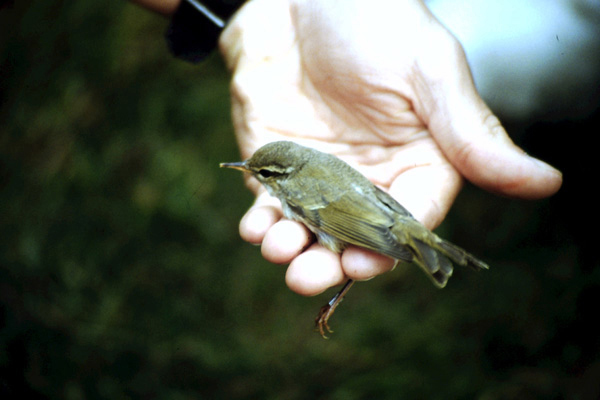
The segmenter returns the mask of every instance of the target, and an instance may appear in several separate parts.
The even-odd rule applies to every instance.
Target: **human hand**
[[[532,199],[550,196],[558,190],[562,181],[561,174],[550,166],[527,155],[511,141],[497,119],[477,94],[461,46],[430,13],[421,0],[389,1],[254,0],[247,3],[229,24],[221,37],[221,50],[228,66],[233,71],[232,90],[233,119],[242,156],[245,160],[262,145],[277,140],[289,140],[337,155],[393,196],[430,229],[443,220],[461,187],[463,177],[484,189],[508,196]],[[299,294],[314,295],[349,278],[358,280],[370,278],[393,268],[394,260],[351,246],[340,256],[314,243],[313,235],[300,223],[284,220],[278,200],[269,197],[256,180],[246,176],[248,186],[258,197],[240,223],[240,235],[248,242],[262,245],[262,256],[274,263],[290,264],[286,276],[287,285]]]
[[[181,0],[130,0],[131,2],[158,13],[168,16],[172,15],[175,11],[179,5]]]

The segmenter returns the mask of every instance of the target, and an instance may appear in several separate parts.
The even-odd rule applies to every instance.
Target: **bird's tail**
[[[488,265],[459,247],[451,243],[440,238],[431,232],[431,236],[427,237],[427,242],[413,237],[411,241],[412,246],[410,246],[414,255],[413,261],[417,263],[432,279],[438,287],[443,288],[446,284],[453,272],[453,262],[459,265],[470,267],[475,270],[488,269]]]

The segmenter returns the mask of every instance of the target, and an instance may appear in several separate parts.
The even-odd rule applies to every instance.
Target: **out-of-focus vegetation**
[[[312,330],[313,316],[332,293],[306,299],[290,292],[283,283],[284,268],[263,261],[259,249],[239,241],[237,223],[251,201],[238,174],[218,169],[218,162],[239,159],[229,116],[228,76],[217,54],[196,67],[170,58],[162,37],[167,21],[127,3],[116,1],[37,2],[20,0],[0,14],[0,397],[55,399],[293,399],[316,398],[341,399],[591,399],[600,397],[599,333],[597,326],[600,282],[595,231],[598,227],[596,195],[583,184],[595,184],[597,168],[591,143],[594,118],[583,122],[547,123],[530,127],[520,141],[534,155],[542,156],[565,170],[565,187],[551,200],[527,202],[502,199],[467,186],[439,233],[489,262],[492,270],[480,273],[458,269],[446,289],[438,291],[416,267],[402,264],[394,272],[355,287],[330,323],[336,331],[327,342]]]

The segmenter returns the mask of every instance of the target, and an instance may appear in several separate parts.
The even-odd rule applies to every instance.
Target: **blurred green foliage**
[[[218,162],[239,159],[229,116],[228,75],[217,54],[196,67],[170,58],[162,37],[167,21],[125,2],[80,0],[76,2],[19,1],[0,11],[0,236],[0,397],[63,399],[319,399],[591,399],[600,396],[599,334],[596,324],[600,283],[594,239],[580,230],[585,212],[572,208],[572,201],[586,195],[579,181],[565,185],[564,193],[546,201],[524,202],[501,199],[467,186],[439,233],[489,262],[492,270],[478,274],[458,269],[446,290],[436,290],[417,267],[403,264],[390,274],[356,286],[330,323],[336,331],[327,342],[313,332],[312,319],[332,293],[305,299],[290,292],[283,283],[284,269],[261,260],[259,249],[239,241],[237,222],[252,200],[239,175],[218,169]],[[541,148],[533,138],[531,150],[568,169],[570,160],[557,146],[554,133]],[[578,176],[590,164],[579,162],[570,177]],[[593,207],[591,198],[579,204]]]

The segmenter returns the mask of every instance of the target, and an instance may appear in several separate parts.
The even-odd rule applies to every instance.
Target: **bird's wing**
[[[332,202],[309,208],[303,210],[304,218],[315,227],[332,236],[342,241],[380,253],[396,259],[408,261],[413,260],[413,254],[404,246],[400,244],[390,228],[394,225],[395,220],[392,212],[388,212],[379,205],[367,200],[367,198],[350,195],[343,195]]]
[[[398,214],[412,218],[413,218],[412,214],[390,195],[377,187],[375,187],[375,194],[379,201],[385,204],[389,209]]]

